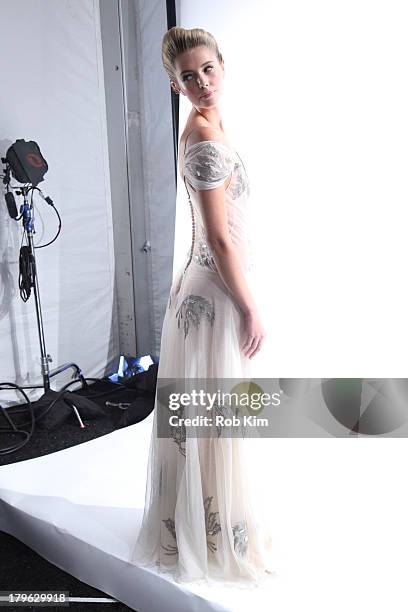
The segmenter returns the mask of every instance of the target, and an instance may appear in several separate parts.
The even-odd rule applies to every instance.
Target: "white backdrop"
[[[406,263],[408,132],[408,82],[405,77],[408,40],[405,34],[408,14],[406,3],[398,1],[370,3],[364,0],[328,3],[321,0],[281,2],[232,0],[181,1],[180,25],[187,28],[202,27],[215,35],[225,60],[225,90],[222,116],[231,126],[233,139],[249,173],[254,228],[253,241],[259,288],[259,303],[268,335],[263,348],[254,359],[254,370],[259,376],[284,377],[403,377],[407,374],[406,347],[408,343]]]
[[[87,377],[104,375],[106,366],[118,353],[117,315],[114,304],[114,260],[112,236],[112,221],[106,129],[104,86],[99,25],[99,8],[97,0],[66,1],[36,0],[29,2],[17,0],[13,3],[1,2],[3,30],[0,44],[3,61],[0,107],[0,149],[2,157],[17,138],[37,141],[50,169],[39,187],[52,198],[62,217],[62,233],[53,245],[36,251],[47,350],[53,358],[50,368],[69,361],[77,361]],[[18,263],[22,225],[9,218],[2,194],[0,206],[0,381],[11,381],[23,385],[41,383],[40,352],[33,294],[26,304],[20,299],[18,288]],[[56,214],[36,195],[36,244],[44,243],[52,238],[58,226]],[[15,397],[13,393],[2,391],[0,401]],[[57,378],[61,383],[69,380],[70,372]],[[37,397],[40,393],[36,391],[29,394]]]
[[[406,255],[408,134],[406,61],[408,51],[406,3],[396,1],[371,3],[359,0],[339,2],[219,1],[181,0],[180,26],[201,27],[215,34],[225,61],[226,89],[223,104],[223,120],[230,125],[232,138],[248,170],[251,187],[252,227],[259,304],[268,334],[263,350],[253,359],[254,376],[287,377],[406,377],[407,313]],[[285,596],[277,604],[268,599],[267,608],[292,612],[300,608],[341,610],[346,606],[352,612],[365,608],[374,583],[376,593],[369,607],[379,611],[391,604],[396,611],[407,607],[401,571],[405,566],[407,528],[404,514],[396,515],[402,507],[406,512],[407,498],[400,468],[407,463],[407,446],[402,440],[366,439],[360,434],[352,440],[265,439],[270,458],[253,471],[254,481],[271,495],[270,525],[275,534],[275,551],[283,551],[281,568],[291,572],[298,564],[300,577],[290,576],[291,592],[302,595],[300,604]],[[288,517],[291,526],[301,527],[294,537],[284,526]],[[185,218],[180,212],[175,235],[180,236]],[[304,568],[313,567],[313,577],[305,577]],[[179,186],[180,199],[185,200],[183,183]]]

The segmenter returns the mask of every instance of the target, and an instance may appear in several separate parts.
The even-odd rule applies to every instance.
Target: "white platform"
[[[92,585],[140,612],[176,611],[197,612],[236,610],[234,599],[249,596],[240,589],[219,589],[199,586],[188,588],[145,568],[139,568],[129,563],[130,550],[139,529],[144,501],[147,460],[153,417],[152,413],[145,421],[79,445],[52,454],[0,467],[0,529],[15,536],[53,564],[88,584]],[[252,590],[251,601],[262,596]]]
[[[253,470],[271,508],[270,520],[275,535],[276,573],[263,587],[253,590],[180,585],[156,573],[129,563],[130,552],[139,528],[144,500],[146,470],[153,414],[143,422],[62,451],[0,468],[0,529],[16,537],[56,566],[140,612],[264,611],[295,612],[312,609],[316,612],[393,610],[406,612],[408,605],[406,587],[406,552],[408,545],[406,522],[408,507],[405,491],[405,471],[407,452],[405,440],[275,439],[253,441]],[[3,590],[7,587],[3,569]]]

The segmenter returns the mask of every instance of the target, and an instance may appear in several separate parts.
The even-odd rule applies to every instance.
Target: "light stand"
[[[46,352],[45,340],[35,255],[35,248],[41,248],[50,244],[58,237],[61,227],[61,218],[50,197],[45,197],[37,186],[44,179],[44,175],[48,169],[48,165],[35,141],[27,141],[18,138],[13,145],[7,150],[6,158],[1,158],[2,163],[6,165],[5,174],[1,176],[6,187],[5,199],[10,217],[16,220],[22,220],[28,244],[20,249],[20,272],[23,261],[25,266],[22,276],[22,287],[20,284],[20,292],[24,290],[23,300],[28,301],[33,287],[34,292],[41,356],[41,370],[43,381],[42,385],[21,386],[20,389],[44,388],[44,394],[50,390],[50,378],[69,368],[73,368],[72,384],[76,379],[81,383],[83,388],[87,388],[86,380],[77,364],[73,363],[67,363],[50,371],[49,364],[52,360],[51,356]],[[52,241],[40,247],[35,247],[33,238],[34,230],[34,210],[33,197],[30,204],[28,198],[29,191],[37,190],[43,199],[52,206],[58,217],[60,224],[58,232]],[[11,175],[22,185],[19,192],[23,196],[24,201],[19,214],[13,194],[10,189]]]
[[[28,242],[29,254],[32,276],[32,284],[34,292],[35,303],[41,355],[41,371],[44,385],[20,386],[24,389],[37,388],[43,387],[46,393],[50,388],[50,378],[69,368],[73,368],[74,372],[73,379],[77,378],[82,384],[83,388],[87,388],[87,384],[78,365],[74,363],[66,363],[50,371],[49,364],[53,360],[46,350],[40,296],[33,238],[34,228],[34,215],[32,214],[33,206],[29,204],[28,197],[28,192],[30,188],[26,186],[20,187],[24,200],[22,207],[22,214],[23,226],[26,232]]]

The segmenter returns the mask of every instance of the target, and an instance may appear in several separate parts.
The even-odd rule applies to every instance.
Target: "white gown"
[[[169,573],[178,582],[190,581],[249,587],[258,586],[271,572],[272,537],[258,521],[251,503],[250,482],[245,466],[243,437],[192,437],[181,427],[175,427],[168,438],[157,437],[159,411],[166,410],[158,401],[156,392],[154,422],[150,445],[144,514],[140,530],[130,560],[140,566],[154,566],[161,572]],[[215,140],[207,140],[185,147],[183,162],[185,182],[189,182],[188,192],[193,222],[193,241],[189,255],[173,281],[163,324],[158,379],[191,379],[250,379],[252,362],[241,350],[241,314],[219,274],[207,242],[205,228],[195,190],[210,189],[221,185],[230,177],[225,196],[230,234],[239,255],[243,270],[249,282],[252,260],[245,224],[249,191],[248,177],[238,154],[230,147]]]

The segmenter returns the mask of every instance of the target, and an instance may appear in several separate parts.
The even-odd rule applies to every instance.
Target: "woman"
[[[223,88],[224,62],[214,37],[204,30],[173,27],[164,35],[162,46],[162,59],[174,91],[186,96],[193,106],[180,141],[179,170],[185,184],[192,214],[193,234],[191,249],[172,285],[163,325],[158,380],[170,378],[181,380],[245,378],[250,376],[250,361],[261,348],[265,334],[249,284],[251,257],[245,222],[249,185],[245,170],[239,156],[230,145],[223,129],[219,103]],[[270,537],[263,536],[249,504],[249,482],[243,461],[243,440],[239,437],[221,437],[219,428],[208,437],[195,435],[191,428],[178,424],[169,428],[166,439],[157,434],[168,415],[156,392],[154,423],[150,447],[145,506],[142,524],[131,558],[138,565],[156,564],[163,571],[170,571],[177,581],[221,580],[225,584],[255,586],[267,576],[270,558]],[[215,405],[211,416],[221,406]]]

